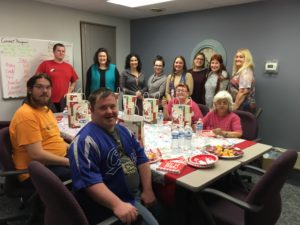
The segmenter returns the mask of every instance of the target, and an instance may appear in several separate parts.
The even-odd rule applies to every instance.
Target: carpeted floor
[[[300,224],[300,171],[293,171],[290,177],[284,186],[281,193],[282,199],[282,212],[281,216],[276,225],[296,225]],[[16,200],[7,199],[5,196],[0,196],[0,217],[6,214],[9,214],[14,211],[19,209],[17,207],[19,202]],[[12,222],[7,225],[22,225],[25,223],[20,221],[18,222]],[[253,177],[255,181],[258,177]]]

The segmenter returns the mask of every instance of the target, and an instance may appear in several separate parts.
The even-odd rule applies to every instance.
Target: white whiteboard
[[[65,45],[65,61],[73,65],[73,44],[61,41],[45,40],[23,38],[7,37],[0,37],[0,67],[2,91],[2,95],[4,99],[22,97],[26,96],[26,83],[29,78],[34,74],[39,64],[43,61],[49,59],[53,59],[53,45],[57,43],[61,43]]]

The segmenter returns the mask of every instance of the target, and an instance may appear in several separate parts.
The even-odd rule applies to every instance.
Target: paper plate
[[[214,164],[218,161],[218,157],[212,154],[200,154],[188,158],[188,164],[195,167],[202,168],[206,168],[214,166]]]

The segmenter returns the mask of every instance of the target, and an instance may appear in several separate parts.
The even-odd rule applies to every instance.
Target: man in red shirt
[[[68,63],[64,62],[65,52],[65,47],[62,43],[58,43],[53,46],[53,50],[54,60],[49,60],[43,61],[36,70],[36,74],[42,73],[46,73],[51,78],[52,82],[52,94],[51,99],[54,104],[58,113],[64,110],[60,108],[60,103],[63,97],[64,98],[67,93],[71,93],[75,88],[78,77],[75,71],[72,66]]]

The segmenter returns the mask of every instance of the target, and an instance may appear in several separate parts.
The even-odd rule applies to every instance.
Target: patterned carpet
[[[282,199],[282,212],[281,216],[276,224],[277,225],[296,225],[300,224],[300,171],[294,171],[284,186],[281,193]],[[18,201],[9,199],[3,196],[0,196],[0,217],[7,214],[11,214],[13,211],[18,210]],[[24,225],[24,222],[18,221],[20,222],[12,222],[7,225]],[[253,179],[255,180],[258,178],[254,176]]]

